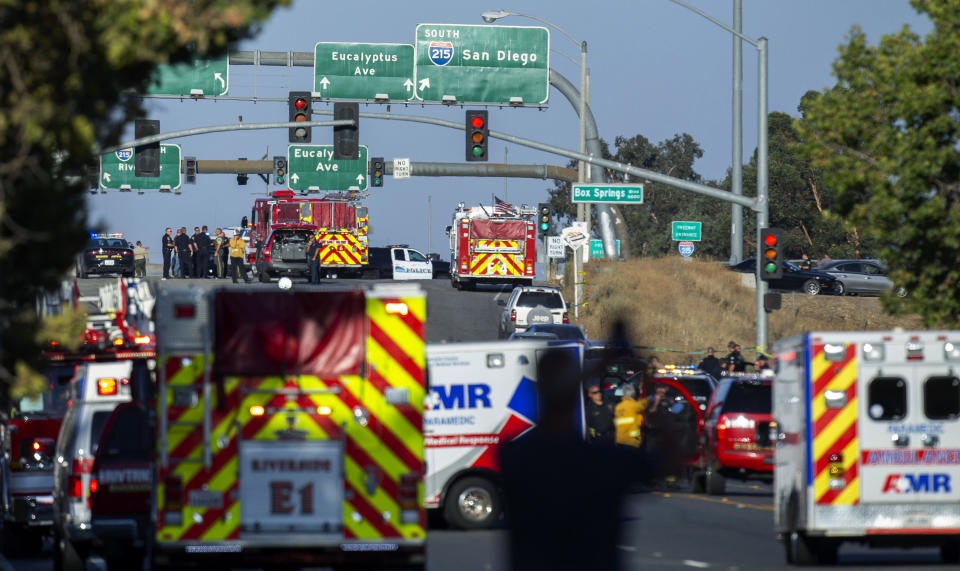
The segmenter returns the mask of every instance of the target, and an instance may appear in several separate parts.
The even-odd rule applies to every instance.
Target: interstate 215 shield
[[[431,41],[428,47],[428,56],[431,62],[439,66],[443,66],[452,61],[454,54],[453,42]]]

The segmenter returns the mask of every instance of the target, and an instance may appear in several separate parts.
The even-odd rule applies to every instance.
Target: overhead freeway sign
[[[639,204],[643,203],[643,185],[619,184],[573,184],[572,189],[572,203],[579,203]]]
[[[213,59],[205,59],[195,58],[190,62],[167,65],[159,65],[147,89],[148,94],[189,95],[221,96],[227,93],[229,85],[229,74],[228,55]]]
[[[367,146],[359,145],[358,160],[333,160],[333,145],[289,145],[287,162],[289,174],[288,181],[290,190],[308,191],[313,190],[322,191],[367,190],[368,156]]]
[[[549,91],[549,31],[544,27],[519,27],[478,25],[418,24],[416,31],[416,43],[415,76],[417,97],[425,101],[464,104],[541,105],[547,103]]]
[[[134,149],[130,147],[101,155],[100,160],[99,186],[103,189],[124,190],[178,190],[181,185],[181,147],[176,144],[160,144],[160,177],[135,177]]]
[[[409,100],[415,98],[414,69],[414,45],[406,44],[347,43],[318,42],[315,46],[314,79],[313,91],[319,93],[321,98],[357,100]]]

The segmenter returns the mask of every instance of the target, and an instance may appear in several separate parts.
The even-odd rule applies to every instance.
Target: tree
[[[891,266],[891,278],[910,292],[906,299],[885,298],[886,308],[896,311],[917,311],[928,326],[955,326],[960,323],[960,169],[960,75],[960,4],[951,1],[911,0],[912,7],[932,18],[934,29],[923,41],[906,26],[899,33],[882,37],[877,45],[870,45],[862,31],[854,26],[833,67],[837,84],[819,94],[808,94],[801,103],[804,114],[799,126],[804,151],[824,173],[825,180],[837,191],[836,213],[877,241],[877,253]]]
[[[87,237],[85,198],[88,168],[96,164],[95,147],[117,143],[126,123],[144,113],[137,98],[124,92],[143,92],[157,64],[185,61],[191,54],[212,55],[225,52],[233,42],[252,35],[275,7],[290,0],[152,0],[3,0],[0,4],[0,148],[0,172],[0,381],[9,387],[16,377],[14,371],[34,362],[39,352],[35,339],[40,326],[33,304],[38,292],[55,287],[69,269]]]

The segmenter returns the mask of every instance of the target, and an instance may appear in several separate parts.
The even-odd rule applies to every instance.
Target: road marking
[[[686,566],[698,568],[706,568],[711,567],[709,563],[693,560],[683,560],[682,563]]]
[[[728,482],[727,486],[740,488],[744,489],[748,489],[766,491],[771,491],[770,488],[757,485],[751,485],[735,483]]]
[[[621,545],[617,547],[623,551],[634,552],[638,549],[636,546],[625,545]]]
[[[773,511],[773,506],[746,503],[742,502],[732,502],[727,498],[716,498],[694,494],[679,493],[669,494],[655,491],[654,494],[669,498],[673,496],[692,499],[696,500],[729,505],[739,508],[757,509],[763,511]]]

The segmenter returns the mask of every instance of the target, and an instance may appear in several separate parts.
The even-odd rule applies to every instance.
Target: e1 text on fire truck
[[[249,222],[251,230],[251,243],[248,247],[248,263],[256,263],[256,245],[265,241],[272,228],[277,225],[309,227],[316,232],[321,248],[319,259],[322,273],[360,276],[368,262],[368,208],[358,204],[349,193],[329,193],[321,198],[296,197],[293,190],[279,190],[273,192],[269,198],[256,199]]]
[[[203,564],[357,566],[424,569],[425,512],[422,506],[424,458],[422,423],[425,383],[425,294],[414,284],[378,284],[366,289],[283,291],[273,289],[161,290],[157,306],[158,351],[155,533],[151,548],[156,565]]]
[[[483,206],[466,207],[461,202],[454,212],[452,225],[446,228],[450,240],[451,258],[450,274],[452,286],[458,289],[473,289],[478,283],[500,284],[531,285],[535,277],[536,250],[534,217],[537,210],[528,208]]]
[[[803,565],[835,562],[839,545],[844,542],[901,547],[938,546],[942,559],[955,564],[960,559],[960,331],[884,332],[828,332],[814,331],[775,343],[776,374],[773,386],[773,416],[775,423],[775,528],[785,545],[788,562]]]

